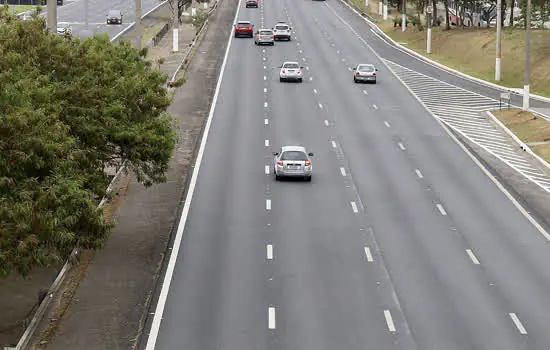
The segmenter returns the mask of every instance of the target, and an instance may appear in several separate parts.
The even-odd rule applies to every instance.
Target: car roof
[[[357,67],[362,66],[369,66],[374,67],[374,65],[372,64],[362,63],[364,64],[358,64]]]
[[[301,65],[297,62],[293,61],[287,61],[283,62],[283,65],[288,64],[294,64]]]
[[[282,147],[281,148],[281,152],[292,151],[298,151],[300,152],[307,153],[305,147],[301,146],[284,146]]]
[[[284,26],[282,25],[286,26],[289,26],[289,24],[285,22],[278,22],[274,25],[277,26],[277,25]]]
[[[248,21],[238,21],[237,24],[249,24],[252,22]]]

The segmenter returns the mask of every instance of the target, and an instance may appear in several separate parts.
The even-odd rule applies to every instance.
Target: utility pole
[[[379,9],[378,14],[381,15],[383,14],[383,1],[385,0],[379,0]]]
[[[89,29],[88,12],[88,4],[89,4],[88,0],[84,0],[84,4],[85,22],[86,31],[87,30]]]
[[[387,0],[384,0],[383,9],[383,19],[386,20],[387,20],[388,16],[388,9]]]
[[[52,33],[56,33],[57,29],[57,0],[48,0],[47,3],[47,27]]]
[[[135,0],[135,22],[137,38],[136,46],[138,50],[141,50],[142,46],[142,34],[141,15],[141,11],[142,13],[141,6],[141,0]]]
[[[402,3],[402,31],[405,32],[406,30],[406,0],[403,0]]]
[[[175,52],[179,51],[179,28],[178,13],[178,9],[177,0],[172,0],[174,4],[173,9],[172,23],[173,25],[173,42],[172,51]]]
[[[427,33],[427,53],[430,54],[431,52],[431,15],[433,11],[433,7],[430,5],[428,5],[426,10],[427,14],[427,26],[428,24]]]
[[[530,38],[531,16],[531,0],[527,1],[526,26],[526,35],[525,39],[526,43],[525,54],[525,60],[524,81],[523,104],[523,110],[529,110],[530,86]]]
[[[502,0],[497,0],[497,30],[496,51],[495,74],[495,80],[500,82],[501,78],[501,44],[502,18],[501,20],[502,13],[501,8],[502,10]]]

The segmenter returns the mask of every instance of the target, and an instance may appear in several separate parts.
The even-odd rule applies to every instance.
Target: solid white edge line
[[[273,258],[273,246],[271,244],[267,244],[269,245],[266,245],[266,252],[267,258],[268,260],[272,260]]]
[[[447,214],[447,213],[444,208],[441,204],[436,204],[437,209],[440,211],[441,215],[446,216]]]
[[[336,142],[335,141],[331,141],[331,144],[333,148],[337,148]]]
[[[423,178],[423,174],[421,173],[419,169],[415,169],[416,174],[418,178],[422,179]]]
[[[276,312],[274,307],[269,307],[268,312],[268,328],[272,330],[276,328]]]
[[[384,314],[388,328],[390,332],[396,332],[396,329],[391,315],[390,310],[384,310]]]
[[[184,205],[177,229],[170,257],[157,303],[146,346],[146,350],[154,350],[159,332],[171,283],[183,238],[183,234],[188,216],[200,169],[204,153],[218,98],[233,38],[233,29],[229,34],[228,42],[217,83],[210,110],[201,141],[185,200]],[[241,6],[242,0],[239,0],[233,23],[237,20]]]
[[[526,335],[527,333],[526,329],[524,327],[519,319],[515,313],[509,313],[509,315],[520,333]]]
[[[342,176],[344,177],[346,176],[346,172],[345,168],[341,167],[340,166],[340,171]]]
[[[267,176],[270,172],[270,168],[269,165],[265,165],[265,167],[264,171]]]
[[[271,201],[270,199],[266,199],[266,210],[269,210],[267,211],[271,210]]]
[[[351,205],[352,209],[354,213],[358,213],[358,209],[356,203],[353,201],[352,200]]]
[[[466,252],[469,257],[475,265],[479,265],[480,263],[476,256],[474,254],[470,249],[466,249]]]
[[[478,167],[497,187],[527,219],[544,237],[548,241],[550,241],[550,235],[525,209],[518,201],[502,184],[475,156],[451,131],[448,126],[433,113],[426,105],[412,90],[389,66],[385,61],[355,30],[350,24],[343,19],[332,9],[330,5],[325,4],[341,22],[350,28],[350,29],[371,51],[382,63],[409,92],[441,126],[452,140],[463,150]]]
[[[366,257],[368,262],[373,262],[373,257],[369,247],[367,246],[365,246],[364,249]]]

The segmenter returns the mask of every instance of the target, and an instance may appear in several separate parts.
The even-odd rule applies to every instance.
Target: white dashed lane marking
[[[467,254],[474,264],[479,265],[480,263],[476,256],[474,254],[470,249],[466,249],[466,252]]]
[[[499,101],[458,87],[406,68],[391,61],[385,60],[389,67],[416,96],[435,116],[464,137],[496,157],[545,190],[550,192],[550,176],[546,175],[541,169],[531,163],[523,151],[510,141],[503,131],[495,127],[492,121],[484,112],[499,107]]]
[[[270,199],[266,199],[266,210],[270,211],[271,209],[271,201]]]
[[[406,149],[404,145],[402,143],[398,143],[398,145],[401,150],[405,150]]]
[[[323,106],[320,102],[318,105],[321,110],[323,107]]]
[[[437,204],[436,206],[439,211],[442,214],[440,215],[446,216],[447,214],[447,213],[444,208],[441,204]]]
[[[267,125],[268,125],[269,122],[268,119],[264,119],[264,124]]]
[[[393,320],[392,316],[389,310],[384,310],[384,314],[388,328],[390,332],[396,332],[396,329]]]
[[[270,169],[269,165],[265,165],[264,171],[266,175],[269,175],[270,171]]]
[[[268,103],[266,102],[264,102],[264,107],[267,108],[268,107]]]
[[[269,140],[265,140],[265,146],[268,147],[269,147]]]
[[[388,123],[390,122],[384,121],[385,126],[389,128],[392,126]]]
[[[367,246],[364,247],[365,255],[366,257],[368,262],[373,262],[373,258],[370,248]]]
[[[356,203],[353,201],[352,200],[351,205],[352,209],[354,213],[358,213],[358,209]]]
[[[274,307],[269,307],[268,312],[268,327],[270,330],[274,330],[276,327],[276,312]]]
[[[335,141],[331,141],[332,148],[337,148],[337,145]]]
[[[313,89],[313,91],[316,95],[317,94],[317,90],[315,89]]]
[[[418,178],[422,179],[423,178],[423,174],[419,171],[421,170],[415,169],[416,174]]]
[[[367,90],[363,90],[363,92],[365,95],[369,95],[368,94]]]
[[[375,104],[373,104],[373,108],[376,109],[378,109],[378,106]]]
[[[266,252],[267,258],[268,260],[272,260],[273,258],[273,246],[271,244],[267,244],[269,245],[266,245]]]
[[[518,330],[521,334],[526,335],[527,333],[526,329],[524,327],[519,319],[515,313],[509,313],[509,315],[516,326]]]
[[[345,168],[341,167],[340,166],[340,171],[342,176],[345,177],[346,177],[346,172]]]
[[[329,124],[328,120],[324,120],[324,122],[325,126],[329,126]]]

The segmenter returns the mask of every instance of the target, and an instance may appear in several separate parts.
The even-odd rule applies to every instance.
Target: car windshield
[[[305,161],[308,159],[306,154],[304,152],[298,151],[285,151],[281,156],[281,160],[301,161]]]
[[[358,70],[362,72],[374,72],[374,67],[369,65],[363,65],[358,67]]]
[[[263,30],[265,31],[260,31],[260,34],[263,35],[269,35],[273,34],[272,31],[268,30]]]
[[[288,29],[288,26],[284,25],[279,25],[275,26],[275,29],[280,30],[284,30]]]
[[[297,63],[285,63],[283,66],[283,68],[292,68],[296,69],[300,67],[299,66]]]
[[[120,15],[120,11],[114,10],[113,10],[109,12],[108,16],[111,17],[119,17]]]

